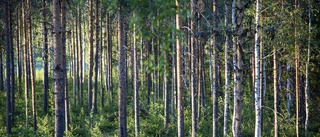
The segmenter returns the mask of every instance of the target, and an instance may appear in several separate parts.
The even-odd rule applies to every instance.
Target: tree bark
[[[311,25],[312,21],[311,16],[311,7],[310,0],[308,2],[308,19],[309,17],[308,24],[308,43],[307,54],[306,71],[306,75],[305,79],[306,77],[305,90],[305,111],[306,115],[305,124],[305,137],[308,137],[308,130],[309,114],[309,99],[310,101],[309,96],[309,70],[310,54],[311,37]]]
[[[99,21],[99,0],[95,0],[96,5],[95,12],[95,27],[96,31],[95,36],[95,55],[94,70],[94,86],[93,103],[92,110],[91,110],[95,115],[97,112],[97,100],[98,84],[98,74],[99,62],[100,48],[99,50],[100,45],[99,32],[100,34]]]
[[[88,85],[88,110],[89,114],[91,112],[92,104],[92,84],[93,68],[93,35],[94,37],[93,30],[93,0],[89,0],[89,7],[88,11],[89,23],[89,39],[89,68]]]
[[[11,81],[10,79],[12,74],[11,73],[11,64],[10,49],[13,48],[10,38],[11,38],[11,28],[10,24],[11,6],[10,6],[11,1],[9,0],[7,0],[5,3],[5,11],[4,15],[5,23],[5,40],[6,48],[5,46],[6,52],[6,75],[7,73],[6,80],[7,78],[6,83],[6,130],[8,137],[11,133],[12,123],[12,115],[11,92]]]
[[[182,52],[182,48],[180,44],[179,36],[177,34],[176,37],[176,48],[177,68],[177,82],[178,104],[177,108],[178,114],[178,133],[178,137],[183,137],[184,135],[184,106],[183,102],[184,94],[183,83],[182,64],[182,57],[183,53]],[[178,0],[175,0],[176,5],[178,9],[176,16],[176,29],[179,30],[180,30],[180,13],[180,8]]]
[[[54,83],[55,109],[55,137],[62,137],[64,134],[64,129],[65,131],[64,125],[65,115],[64,111],[65,107],[64,99],[65,81],[65,71],[63,67],[65,62],[63,60],[63,56],[65,56],[63,50],[66,50],[63,47],[61,39],[61,29],[60,4],[60,0],[53,0],[53,22],[54,28],[53,32],[54,52]]]
[[[33,50],[32,35],[31,22],[32,24],[31,17],[31,0],[27,0],[27,26],[28,32],[29,44],[28,42],[29,48],[28,46],[29,52],[30,70],[31,86],[32,100],[32,104],[33,122],[33,127],[34,133],[37,129],[36,110],[36,103],[35,86],[35,74],[33,54]]]
[[[139,121],[139,109],[140,111],[139,104],[139,95],[138,78],[137,61],[137,55],[136,38],[136,24],[134,24],[133,27],[133,75],[134,73],[133,78],[134,98],[134,110],[135,128],[135,136],[138,137],[139,135],[140,130]]]
[[[260,48],[260,26],[260,0],[256,0],[256,6],[255,29],[255,48],[254,46],[255,52],[255,92],[255,137],[260,137],[261,135],[261,114],[262,116],[261,107],[261,98],[260,94],[261,94],[260,90],[262,90],[260,86],[260,79],[261,81],[260,72],[261,63],[263,60],[261,59]]]
[[[228,130],[229,112],[230,92],[230,81],[231,77],[229,67],[230,62],[229,61],[229,54],[230,38],[230,34],[229,19],[228,14],[229,16],[229,10],[227,1],[225,0],[225,25],[227,29],[226,31],[225,47],[224,55],[225,61],[225,84],[224,105],[224,119],[223,132],[223,136],[226,137],[228,134]]]
[[[213,43],[213,47],[212,45],[213,51],[213,80],[211,84],[212,84],[212,90],[213,110],[213,118],[212,122],[213,126],[213,137],[219,136],[218,135],[218,89],[218,68],[217,64],[218,48],[218,41],[217,37],[219,32],[218,31],[218,20],[217,7],[218,5],[217,0],[213,0],[213,24],[214,22],[213,31],[213,38],[212,36]]]
[[[192,137],[196,137],[197,126],[196,111],[195,96],[196,92],[195,88],[196,84],[195,77],[194,72],[195,74],[195,62],[196,58],[195,53],[195,35],[194,37],[195,29],[195,4],[194,0],[191,0],[190,5],[190,10],[192,18],[190,20],[190,28],[192,32],[191,34],[190,43],[191,52],[190,59],[190,85],[191,103],[191,107],[192,115],[191,113],[192,121]]]
[[[297,29],[298,25],[296,19],[298,15],[296,14],[295,14],[294,31],[294,36],[295,54],[295,68],[296,66],[295,75],[295,81],[296,103],[296,132],[296,136],[299,137],[299,105],[300,100],[299,102],[300,95],[299,97],[300,92],[300,88],[299,81],[300,81],[299,76],[300,78],[299,70],[300,50],[300,45],[298,43],[298,34]],[[299,1],[295,0],[295,9],[296,11],[299,7],[298,2]]]
[[[127,113],[127,109],[126,105],[127,99],[126,101],[127,95],[127,77],[126,56],[126,33],[124,25],[125,25],[124,12],[123,5],[122,1],[121,1],[118,6],[118,25],[117,23],[118,31],[118,51],[119,55],[118,62],[119,60],[118,70],[118,74],[119,88],[118,93],[119,99],[118,103],[119,123],[119,132],[118,136],[121,137],[126,137],[127,135],[127,121],[126,117]]]
[[[278,59],[277,54],[276,48],[274,45],[273,50],[274,53],[273,58],[273,77],[274,81],[273,79],[274,91],[274,136],[277,137],[279,136],[279,130],[278,115],[279,109],[278,111],[279,105],[278,101],[279,97],[279,93],[278,78],[279,77],[278,74],[278,66],[277,68],[278,64],[277,57]]]
[[[83,73],[84,70],[83,65],[83,54],[82,37],[82,31],[81,20],[81,16],[82,16],[80,7],[77,8],[78,12],[78,20],[79,34],[77,32],[77,34],[79,38],[79,48],[78,52],[79,56],[79,84],[80,82],[79,87],[79,94],[78,103],[82,105],[83,105],[83,82],[84,84]]]
[[[23,0],[22,3],[23,26],[24,30],[24,69],[25,81],[24,79],[25,85],[25,113],[26,127],[28,127],[28,115],[29,117],[28,111],[29,89],[29,70],[28,49],[28,41],[27,24],[27,14],[26,16],[27,10],[27,5],[26,0]]]
[[[64,100],[65,106],[64,104],[65,122],[65,130],[68,131],[69,127],[70,120],[69,119],[69,106],[68,87],[67,72],[66,63],[67,65],[66,56],[66,0],[60,0],[61,6],[61,35],[62,53],[62,58],[63,62],[62,65],[62,69],[65,70],[64,73],[64,80],[65,84],[64,95]]]
[[[243,44],[243,21],[244,11],[243,2],[242,0],[238,0],[237,2],[237,6],[235,6],[235,0],[234,0],[232,5],[233,19],[232,23],[235,30],[237,31],[234,31],[234,36],[232,36],[237,38],[233,40],[234,44],[233,46],[234,56],[234,72],[235,70],[234,78],[235,82],[234,89],[234,100],[233,129],[233,136],[236,137],[242,136],[241,130],[242,118],[243,95],[242,87],[243,75],[243,52],[242,48]],[[237,16],[236,16],[235,15],[235,9],[237,9]],[[236,18],[236,20],[235,21],[235,16]]]
[[[43,20],[42,25],[43,31],[42,31],[43,51],[43,68],[44,73],[43,77],[44,81],[43,80],[44,88],[44,96],[43,109],[44,113],[47,113],[48,109],[48,92],[49,88],[48,73],[48,41],[47,36],[46,15],[46,0],[42,0],[42,12]]]

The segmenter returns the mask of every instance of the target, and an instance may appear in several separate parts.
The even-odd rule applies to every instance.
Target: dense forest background
[[[319,45],[320,31],[319,1],[315,0],[1,0],[0,6],[0,136],[178,136],[320,136],[320,80],[320,54]]]

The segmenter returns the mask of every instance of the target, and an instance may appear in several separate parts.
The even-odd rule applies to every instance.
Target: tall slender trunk
[[[118,103],[119,123],[119,132],[118,136],[121,137],[126,137],[127,135],[127,121],[126,117],[127,113],[127,109],[126,105],[127,99],[126,101],[127,95],[127,72],[126,61],[127,57],[126,52],[126,36],[125,26],[124,11],[122,3],[119,3],[118,8],[118,25],[117,23],[118,31],[118,51],[119,55],[118,62],[118,78],[119,84],[118,97],[119,95]]]
[[[65,105],[64,100],[65,80],[65,72],[63,71],[66,71],[63,66],[65,65],[63,60],[63,56],[65,56],[63,50],[66,50],[63,47],[61,39],[61,29],[60,0],[53,0],[53,29],[54,54],[54,81],[55,111],[55,137],[62,137],[64,134],[65,127],[64,123],[65,117],[64,119],[65,113],[64,114]]]
[[[83,74],[84,69],[83,66],[83,54],[82,37],[82,31],[81,20],[81,16],[82,16],[80,8],[79,7],[77,8],[78,12],[78,21],[77,21],[79,25],[78,24],[79,29],[79,33],[77,33],[77,34],[79,38],[79,48],[78,52],[79,56],[79,72],[80,70],[79,79],[79,96],[78,103],[82,105],[83,105],[83,85],[84,81]]]
[[[135,128],[135,136],[138,137],[139,135],[140,130],[139,121],[139,95],[138,78],[137,61],[137,55],[136,38],[136,24],[134,24],[133,27],[133,75],[134,73],[133,78],[134,98],[134,110]]]
[[[273,56],[273,77],[274,93],[274,136],[277,137],[279,136],[279,130],[278,115],[278,111],[279,105],[278,101],[279,97],[279,92],[278,79],[279,77],[278,72],[277,53],[275,45],[273,48],[274,55]]]
[[[294,32],[294,36],[295,54],[295,68],[296,66],[295,75],[295,88],[296,96],[296,124],[296,136],[299,137],[299,117],[300,119],[299,112],[299,106],[300,100],[299,102],[300,95],[299,97],[300,92],[300,88],[299,81],[300,81],[299,76],[300,78],[299,70],[300,50],[300,45],[298,43],[298,34],[297,29],[298,25],[296,20],[298,15],[296,14],[295,13]],[[299,1],[295,0],[295,10],[298,10],[299,7],[298,2]]]
[[[173,41],[172,44],[172,53],[173,51],[172,59],[172,63],[171,65],[172,69],[171,73],[172,72],[171,89],[171,103],[170,107],[171,115],[171,122],[174,122],[174,116],[175,118],[174,114],[175,104],[175,99],[174,97],[176,89],[176,47],[174,42]],[[176,40],[175,39],[174,31],[173,30],[171,34],[172,40],[172,41]]]
[[[7,0],[5,3],[5,13],[4,17],[5,21],[5,40],[6,48],[5,46],[6,52],[6,80],[6,118],[6,126],[7,132],[6,130],[8,137],[11,133],[12,123],[12,115],[11,93],[11,81],[10,79],[12,74],[11,73],[11,62],[9,61],[12,61],[10,55],[10,49],[13,48],[10,38],[11,38],[11,28],[10,24],[11,6],[10,6],[11,1],[9,0]]]
[[[243,23],[244,11],[243,2],[242,0],[238,0],[237,2],[237,6],[235,6],[235,2],[234,0],[233,9],[232,9],[234,13],[235,14],[235,7],[237,7],[237,13],[236,20],[237,21],[233,20],[233,25],[237,31],[233,32],[237,34],[237,35],[233,37],[236,37],[237,41],[234,40],[234,50],[234,58],[235,56],[234,63],[234,68],[235,74],[234,78],[235,82],[234,89],[234,116],[233,121],[234,119],[233,130],[233,136],[236,137],[242,136],[241,130],[242,120],[242,116],[243,96],[242,86],[243,76],[243,49],[242,51],[243,45],[243,41],[244,37],[242,33],[243,33]],[[235,19],[235,15],[234,16]]]
[[[225,65],[225,84],[224,91],[225,89],[224,100],[224,119],[223,132],[223,136],[226,137],[228,134],[228,128],[229,114],[229,110],[230,92],[230,79],[231,77],[229,67],[230,62],[229,61],[229,51],[230,41],[230,37],[229,16],[228,18],[229,13],[228,2],[225,0],[225,25],[227,29],[226,31],[225,38],[225,47],[224,51]]]
[[[21,66],[21,62],[20,45],[20,37],[21,39],[20,33],[22,26],[21,28],[21,23],[20,8],[17,8],[16,15],[16,24],[17,22],[16,26],[17,30],[16,28],[16,45],[17,57],[16,55],[17,59],[17,79],[18,77],[17,82],[18,82],[17,85],[17,89],[20,96],[21,94],[21,90],[22,92],[21,85],[21,71],[22,73]],[[20,6],[22,6],[21,4]],[[14,54],[13,55],[14,57]]]
[[[111,22],[109,15],[110,16],[109,14],[111,13],[107,12],[106,15],[106,24],[107,22],[106,30],[107,36],[106,35],[107,51],[106,53],[108,54],[106,55],[107,57],[107,89],[108,91],[110,104],[112,104],[113,100],[113,96],[112,81],[112,29],[111,31],[112,27]]]
[[[91,112],[92,104],[92,83],[93,67],[93,35],[94,37],[93,30],[93,0],[89,0],[89,7],[88,11],[89,21],[89,52],[89,68],[88,85],[88,110],[89,114]]]
[[[42,25],[43,31],[42,31],[43,51],[43,68],[44,73],[43,77],[44,91],[44,96],[43,109],[44,113],[47,113],[48,109],[48,92],[49,88],[48,73],[48,41],[47,36],[46,15],[46,0],[42,0],[42,11],[43,21]]]
[[[183,100],[184,94],[183,83],[182,64],[182,48],[180,42],[179,37],[176,33],[176,50],[177,66],[176,64],[177,70],[177,94],[178,99],[177,102],[178,107],[177,108],[178,114],[177,118],[178,126],[178,137],[182,137],[185,136],[184,133],[184,107]],[[180,14],[179,16],[180,8],[178,0],[175,0],[176,5],[178,9],[176,16],[176,29],[179,30],[180,30]]]
[[[27,4],[26,0],[23,0],[22,3],[23,26],[24,32],[24,67],[25,83],[25,113],[26,127],[28,127],[28,115],[29,117],[28,111],[29,89],[29,70],[28,49],[28,41],[27,24],[27,8]]]
[[[255,48],[254,46],[255,54],[255,137],[260,137],[261,135],[261,114],[262,116],[261,107],[261,95],[260,97],[261,92],[260,91],[262,90],[260,86],[261,82],[260,84],[261,77],[260,74],[261,69],[260,68],[263,60],[261,59],[260,52],[263,51],[259,49],[262,49],[260,43],[260,4],[260,0],[256,0],[256,6],[255,29]]]
[[[218,135],[218,68],[217,63],[218,49],[217,44],[218,46],[218,41],[217,37],[219,32],[218,31],[218,22],[217,5],[218,5],[217,0],[213,0],[213,21],[214,25],[213,30],[213,38],[212,36],[213,42],[213,47],[212,45],[213,51],[213,76],[212,89],[213,110],[213,118],[212,122],[213,126],[213,137],[219,136]]]
[[[63,75],[65,84],[64,91],[64,100],[65,106],[64,104],[65,122],[65,130],[68,131],[69,127],[70,120],[69,119],[69,105],[68,88],[67,72],[66,63],[67,65],[66,58],[66,0],[60,0],[61,6],[61,36],[62,54],[62,61],[63,61],[62,65],[62,69],[65,70]]]
[[[92,110],[91,110],[94,114],[97,113],[97,100],[98,84],[98,74],[99,62],[100,48],[99,50],[100,45],[99,32],[100,34],[99,21],[99,0],[95,0],[96,5],[95,8],[95,27],[96,31],[95,36],[95,55],[94,70],[94,86],[93,103]]]
[[[4,93],[4,79],[3,72],[4,74],[3,67],[3,51],[4,50],[0,49],[0,91],[3,91]]]
[[[195,74],[195,58],[196,60],[195,53],[195,38],[194,34],[195,30],[195,18],[194,20],[195,12],[195,4],[194,0],[191,0],[190,5],[191,15],[193,16],[190,20],[190,26],[192,33],[191,32],[190,45],[191,50],[190,61],[190,85],[191,103],[191,107],[192,115],[191,113],[192,119],[192,137],[195,137],[196,135],[197,125],[196,112],[195,95],[196,91],[194,86],[196,85],[195,77],[194,72]]]
[[[29,50],[30,72],[31,84],[32,100],[32,104],[33,122],[33,130],[36,131],[37,129],[36,111],[36,104],[35,85],[35,73],[33,55],[33,47],[32,38],[31,19],[31,0],[27,0],[27,18],[28,34],[29,42],[28,40]]]
[[[305,125],[305,137],[308,137],[308,129],[309,113],[309,70],[310,54],[311,37],[311,7],[310,0],[308,2],[308,16],[309,20],[308,25],[308,43],[307,54],[306,71],[306,75],[305,92],[305,110],[306,114]]]
[[[76,37],[77,35],[77,14],[76,16],[76,26],[73,21],[71,25],[72,25],[71,40],[71,44],[73,48],[72,53],[71,53],[73,58],[72,63],[73,61],[73,69],[74,67],[73,72],[73,107],[75,107],[78,99],[77,97],[78,85],[78,68],[79,70],[78,63],[78,55],[77,57],[78,49],[78,42]]]

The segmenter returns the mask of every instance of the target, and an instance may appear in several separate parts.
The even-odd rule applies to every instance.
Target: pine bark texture
[[[54,52],[54,83],[55,113],[55,137],[62,137],[64,134],[64,117],[65,115],[64,110],[65,108],[64,99],[65,79],[64,74],[66,70],[63,69],[63,62],[64,64],[63,57],[63,48],[61,38],[61,27],[60,6],[60,0],[53,0],[53,24],[54,28],[53,32]]]
[[[127,95],[127,77],[126,56],[126,33],[124,29],[125,22],[124,17],[124,13],[123,4],[121,0],[118,6],[118,25],[117,23],[118,31],[118,51],[119,55],[118,62],[118,74],[119,88],[118,93],[119,99],[118,103],[119,123],[119,131],[118,136],[121,137],[126,137],[127,135],[127,118],[126,120],[127,110],[126,105],[127,99],[126,101]]]
[[[184,133],[184,106],[183,102],[184,96],[183,81],[182,62],[182,47],[179,38],[180,37],[176,35],[176,50],[177,66],[176,64],[177,70],[177,98],[178,96],[177,103],[178,101],[177,106],[178,116],[177,120],[178,124],[178,137],[182,137],[185,136]],[[178,0],[175,0],[176,5],[178,9],[178,13],[176,13],[176,29],[179,30],[180,30],[180,17],[179,12],[180,8]]]

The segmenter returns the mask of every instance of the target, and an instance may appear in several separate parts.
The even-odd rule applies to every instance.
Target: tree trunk
[[[64,98],[65,106],[64,104],[65,110],[64,108],[65,118],[65,130],[68,131],[69,127],[69,121],[70,123],[69,116],[69,106],[68,87],[67,72],[66,63],[67,65],[66,58],[66,0],[60,0],[61,6],[61,35],[62,53],[62,58],[63,62],[62,65],[62,69],[65,70],[64,73],[64,79],[65,85],[64,94]]]
[[[277,58],[278,58],[277,55],[276,47],[274,45],[273,53],[274,51],[273,60],[273,76],[274,82],[273,80],[274,88],[274,136],[277,137],[279,136],[279,130],[278,115],[278,111],[279,105],[278,101],[279,97],[279,93],[278,78],[278,69],[277,65],[278,67]]]
[[[233,16],[233,23],[232,23],[235,30],[236,31],[233,32],[237,34],[233,36],[236,37],[237,41],[233,40],[234,44],[233,51],[234,49],[234,72],[235,70],[234,78],[235,82],[234,93],[234,116],[233,121],[234,119],[233,126],[233,136],[236,137],[242,136],[241,130],[242,116],[243,96],[242,86],[243,76],[243,52],[242,48],[243,44],[243,21],[244,11],[243,2],[242,0],[238,0],[237,2],[237,6],[235,6],[235,1],[233,1],[233,5],[232,11],[234,15]],[[235,21],[235,18],[235,9],[237,9],[237,17]]]
[[[91,112],[92,104],[92,83],[93,67],[93,35],[94,37],[93,30],[93,0],[89,0],[89,7],[88,11],[89,21],[89,52],[89,68],[88,85],[88,110],[89,114]]]
[[[76,20],[75,18],[76,24],[75,26],[73,21],[71,25],[72,25],[71,40],[71,44],[73,48],[72,53],[71,52],[73,59],[72,58],[73,65],[73,69],[74,67],[73,72],[73,106],[75,109],[78,98],[77,99],[78,84],[78,69],[79,71],[78,62],[78,55],[77,57],[78,49],[78,42],[76,37],[78,32],[77,29],[77,18],[78,18],[76,14]]]
[[[48,109],[48,92],[49,88],[48,73],[48,41],[47,36],[46,15],[46,0],[42,0],[42,13],[43,19],[42,26],[43,30],[42,34],[43,48],[43,69],[44,73],[43,77],[44,81],[43,80],[44,88],[44,96],[43,109],[44,113],[47,113]]]
[[[27,26],[29,39],[28,43],[29,47],[28,46],[29,50],[30,72],[31,84],[32,100],[32,104],[33,122],[33,127],[34,133],[37,129],[36,111],[36,104],[35,85],[35,74],[33,54],[33,47],[32,38],[31,19],[31,0],[27,0],[27,23],[28,21]]]
[[[137,56],[136,38],[136,24],[134,24],[133,27],[133,75],[134,73],[133,78],[134,98],[134,110],[135,128],[135,136],[138,137],[139,135],[140,130],[139,121],[139,94],[138,79]]]
[[[223,136],[226,137],[228,134],[228,130],[229,110],[230,92],[230,81],[231,77],[229,67],[230,62],[229,61],[229,55],[230,37],[230,31],[228,25],[229,27],[229,19],[228,14],[229,16],[229,10],[227,1],[225,0],[225,26],[227,27],[225,41],[225,49],[224,53],[225,63],[225,85],[224,106],[224,119],[223,132]]]
[[[119,99],[118,103],[119,123],[119,132],[118,136],[121,137],[126,137],[127,135],[127,121],[126,117],[127,113],[127,109],[126,105],[127,99],[126,101],[127,95],[127,78],[126,55],[126,36],[125,26],[124,28],[125,23],[123,7],[122,3],[119,3],[118,8],[118,27],[118,51],[119,55],[118,62],[119,60],[118,70],[118,74],[119,88],[118,93]]]
[[[20,33],[22,26],[21,28],[21,24],[20,20],[21,22],[20,10],[18,7],[16,13],[17,14],[16,17],[16,23],[17,27],[16,32],[16,42],[17,46],[16,44],[17,58],[17,79],[18,77],[17,83],[18,81],[17,86],[18,94],[21,95],[21,90],[22,92],[21,85],[21,72],[22,74],[21,65],[21,60],[20,47],[21,49],[20,44],[21,46],[20,40],[21,36]],[[22,6],[21,4],[20,6]],[[13,55],[14,57],[14,54]]]
[[[12,122],[12,115],[11,92],[11,81],[10,79],[12,74],[11,73],[11,64],[10,49],[13,48],[10,38],[11,38],[11,28],[10,24],[11,6],[11,2],[12,1],[8,0],[5,3],[5,11],[4,15],[5,23],[5,40],[6,48],[5,46],[6,52],[6,75],[7,73],[6,80],[7,78],[6,83],[6,124],[7,134],[8,136],[11,134]]]
[[[298,15],[295,15],[294,32],[294,37],[295,53],[295,65],[296,69],[295,74],[295,80],[296,102],[296,132],[296,136],[299,137],[299,105],[299,99],[300,90],[299,80],[300,82],[299,76],[300,78],[299,70],[300,50],[300,45],[298,43],[298,34],[297,29],[298,25],[296,19]],[[299,7],[298,2],[299,1],[295,0],[295,9],[297,10]]]
[[[63,47],[61,39],[61,28],[60,7],[60,0],[53,0],[53,22],[54,28],[53,32],[54,52],[54,83],[55,109],[55,137],[62,137],[64,134],[64,129],[65,131],[64,125],[65,115],[64,111],[65,107],[64,99],[65,81],[65,71],[63,67],[65,62],[63,60],[63,56],[65,56],[63,50],[66,50]]]
[[[26,0],[23,0],[22,3],[23,26],[24,30],[24,66],[25,84],[25,113],[26,127],[28,127],[28,118],[29,114],[28,113],[28,109],[29,87],[29,70],[28,49],[28,41],[27,24],[27,18],[26,14],[27,10],[26,4],[27,6]]]
[[[108,39],[108,74],[109,72],[108,77],[109,75],[108,85],[109,93],[111,104],[113,104],[113,79],[112,81],[113,76],[112,69],[113,65],[112,58],[112,44],[113,46],[112,41],[112,21],[111,21],[109,16],[110,16],[108,12],[107,16],[108,15],[107,17],[108,21],[108,37],[107,35]]]
[[[309,70],[310,54],[311,37],[311,7],[310,0],[308,2],[308,15],[309,21],[308,26],[309,24],[308,29],[308,43],[307,54],[306,71],[306,75],[305,92],[305,109],[306,113],[305,126],[305,137],[308,137],[308,131],[309,109]]]
[[[218,68],[217,64],[218,48],[218,38],[217,40],[218,32],[218,22],[217,5],[218,5],[217,0],[213,0],[213,24],[214,22],[213,30],[213,38],[212,36],[213,42],[213,76],[212,89],[213,110],[213,121],[212,119],[213,125],[213,137],[219,136],[218,135],[218,84]]]
[[[190,25],[190,27],[192,32],[190,42],[191,53],[190,58],[190,85],[191,103],[191,107],[192,115],[191,113],[192,121],[192,137],[196,137],[197,124],[196,113],[195,95],[196,94],[195,85],[196,87],[195,74],[195,62],[196,58],[195,53],[195,38],[194,34],[195,30],[195,9],[195,5],[194,0],[191,0],[190,4],[191,16],[194,16],[189,20],[191,20]]]
[[[261,135],[261,114],[262,116],[261,108],[261,98],[260,94],[261,94],[260,90],[262,90],[260,86],[261,83],[260,82],[261,77],[260,76],[260,72],[261,62],[263,61],[260,56],[261,55],[260,52],[260,30],[259,26],[260,22],[260,0],[256,0],[256,6],[255,29],[255,48],[254,46],[255,54],[255,94],[255,137],[260,137]]]
[[[98,84],[98,75],[99,61],[99,57],[100,53],[99,49],[100,45],[99,33],[100,28],[99,27],[99,0],[95,0],[96,5],[95,12],[95,27],[96,31],[95,36],[95,45],[96,43],[95,50],[95,55],[94,70],[94,86],[93,103],[92,110],[91,110],[95,115],[97,112],[97,100]]]
[[[83,66],[83,55],[82,38],[82,32],[81,19],[82,21],[81,16],[82,16],[80,8],[79,7],[77,8],[78,12],[78,19],[79,35],[77,32],[77,34],[79,38],[79,52],[78,50],[79,58],[79,72],[80,70],[79,79],[79,96],[78,103],[82,105],[83,105],[83,85],[84,81],[83,74],[84,69]]]
[[[177,66],[176,64],[177,70],[177,82],[178,104],[177,110],[178,112],[178,133],[178,137],[183,137],[184,135],[184,106],[183,102],[184,94],[183,82],[182,65],[182,57],[183,53],[182,52],[182,48],[180,44],[179,36],[176,33],[176,48]],[[178,9],[176,16],[176,29],[179,30],[180,30],[180,13],[180,8],[178,0],[175,1],[175,2]]]

